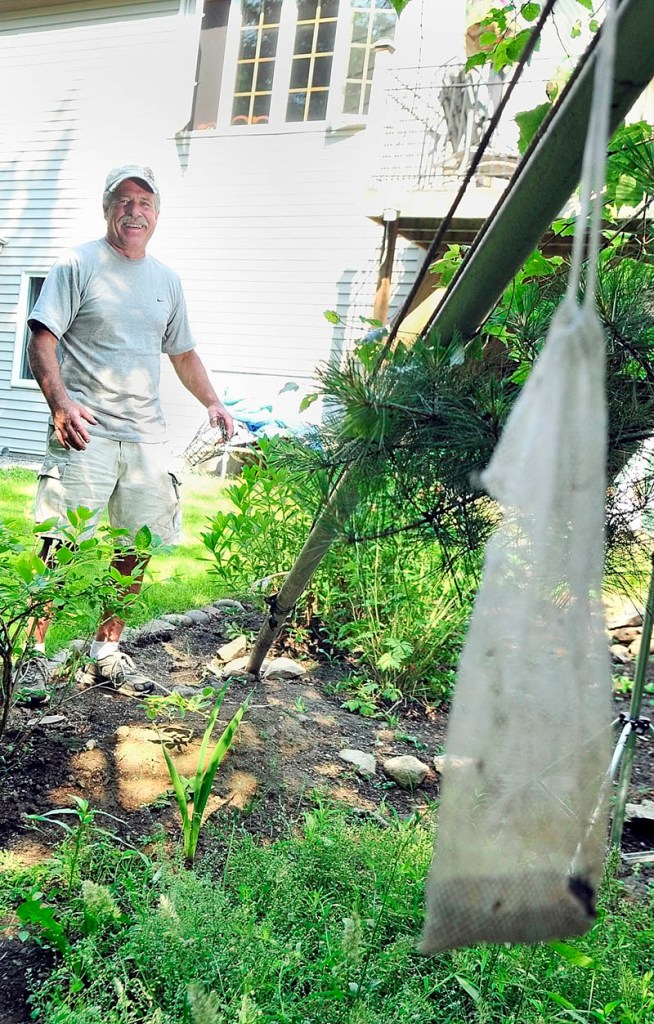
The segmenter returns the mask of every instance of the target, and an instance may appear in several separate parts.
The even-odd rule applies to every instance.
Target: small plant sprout
[[[188,863],[193,862],[208,800],[216,773],[224,757],[230,748],[242,718],[247,708],[247,699],[238,709],[226,727],[209,755],[209,743],[229,684],[226,684],[219,693],[202,738],[195,778],[189,781],[180,775],[162,739],[162,748],[172,783],[182,822],[184,855]],[[192,811],[188,808],[192,802]]]

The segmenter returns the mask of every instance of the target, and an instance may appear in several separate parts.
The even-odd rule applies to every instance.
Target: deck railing
[[[507,87],[506,77],[486,68],[466,72],[462,63],[433,67],[388,68],[384,78],[383,97],[378,105],[379,157],[373,175],[373,186],[396,182],[406,189],[429,190],[458,186]],[[523,75],[512,95],[478,171],[479,176],[509,178],[519,158],[518,141],[519,131],[514,119],[518,111],[531,109],[546,99],[544,73],[539,75],[537,61]]]

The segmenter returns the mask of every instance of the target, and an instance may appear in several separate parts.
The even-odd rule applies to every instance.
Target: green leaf
[[[390,0],[391,4],[398,15],[400,15],[410,0]]]
[[[312,393],[304,396],[300,403],[299,408],[300,412],[304,411],[317,401],[319,397],[317,393]]]
[[[484,52],[480,52],[470,56],[466,61],[465,70],[469,71],[476,67],[483,66],[490,61],[490,54]]]
[[[475,986],[468,980],[459,975],[455,975],[455,979],[463,990],[476,1002],[479,1001],[481,993],[477,987]]]
[[[519,129],[519,133],[518,147],[521,154],[525,152],[532,139],[537,132],[545,117],[549,112],[552,106],[552,102],[546,102],[530,110],[517,113],[515,119]]]
[[[506,46],[506,53],[509,63],[516,63],[520,58],[531,36],[531,31],[528,29],[524,29],[513,38],[509,40]]]
[[[177,803],[182,821],[185,841],[185,846],[190,829],[190,824],[187,803],[187,796],[186,789],[173,761],[170,756],[162,739],[161,742],[163,752],[173,786]]]
[[[586,9],[591,12],[593,11],[593,4],[594,0],[577,0],[578,3]]]
[[[137,550],[141,551],[150,546],[152,542],[152,533],[147,525],[143,525],[136,534],[134,538],[134,546]]]
[[[548,942],[548,945],[565,960],[573,965],[587,969],[595,969],[597,965],[595,961],[576,947],[564,942],[556,941]]]
[[[335,325],[342,323],[342,319],[338,313],[332,310],[326,310],[323,314],[326,320],[331,323]]]
[[[588,1024],[587,1017],[583,1016],[577,1011],[572,1003],[564,997],[556,993],[550,992],[545,993],[551,1001],[564,1008],[567,1012],[569,1017],[581,1024]]]
[[[533,2],[524,3],[520,10],[522,17],[528,22],[534,21],[538,18],[541,9],[540,4]]]

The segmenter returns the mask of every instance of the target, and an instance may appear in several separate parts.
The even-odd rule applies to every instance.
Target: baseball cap
[[[160,192],[151,167],[140,165],[125,165],[112,169],[108,174],[105,183],[104,195],[106,196],[113,192],[123,181],[130,179],[135,179],[143,183],[145,187],[156,195],[160,200]]]

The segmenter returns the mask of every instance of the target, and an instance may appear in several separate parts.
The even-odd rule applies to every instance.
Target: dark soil
[[[443,749],[447,710],[412,701],[388,710],[386,717],[366,718],[343,709],[338,685],[346,666],[293,652],[309,671],[302,679],[288,681],[233,679],[220,716],[225,723],[249,693],[252,699],[232,749],[216,778],[211,812],[237,814],[246,828],[269,839],[283,832],[320,797],[348,804],[358,816],[405,816],[428,807],[438,796],[438,780],[431,759]],[[72,685],[43,709],[15,709],[4,743],[16,746],[13,758],[0,769],[3,799],[0,805],[0,845],[25,862],[44,857],[62,834],[57,827],[38,827],[24,816],[72,806],[75,795],[120,819],[106,823],[123,837],[137,842],[161,828],[175,841],[179,835],[179,818],[158,736],[140,700],[98,689],[80,692]],[[141,669],[166,687],[217,681],[206,669],[220,647],[234,635],[235,625],[248,634],[258,627],[258,615],[250,611],[213,618],[209,624],[178,628],[171,640],[123,647]],[[0,990],[5,994],[0,1012],[0,1024],[20,1024],[29,1020],[24,993],[50,965],[50,952],[12,938],[0,941]],[[198,715],[187,715],[162,726],[165,741],[183,776],[193,775],[205,719]],[[431,768],[427,778],[416,792],[405,791],[385,777],[381,765],[386,756],[412,753]],[[633,800],[654,799],[654,743],[651,735],[638,740],[631,792]],[[375,777],[366,780],[337,756],[346,746],[374,754],[378,765]],[[623,848],[630,852],[654,848],[654,834],[646,828],[639,831],[626,827]],[[627,697],[616,700],[615,715],[630,710]],[[6,935],[15,936],[15,923],[10,921]],[[53,715],[63,715],[65,720],[47,723]]]

